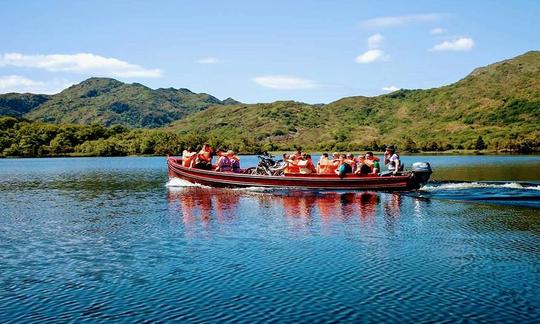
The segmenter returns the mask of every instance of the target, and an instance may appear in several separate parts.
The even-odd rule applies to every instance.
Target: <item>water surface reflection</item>
[[[170,213],[179,217],[184,225],[190,226],[197,223],[207,225],[212,222],[223,224],[233,222],[240,217],[255,217],[259,213],[270,210],[272,214],[280,215],[283,221],[298,230],[312,226],[323,226],[336,222],[347,223],[353,222],[366,227],[374,223],[378,214],[385,222],[388,231],[392,232],[393,225],[400,217],[403,199],[409,200],[415,207],[417,213],[421,212],[422,204],[426,203],[426,199],[403,196],[397,193],[363,192],[324,192],[288,190],[268,192],[254,192],[239,190],[193,187],[182,188],[170,188],[167,194]]]
[[[168,188],[165,161],[161,158],[117,158],[111,159],[50,159],[0,160],[0,261],[0,318],[6,322],[42,321],[97,322],[115,321],[212,322],[454,322],[467,321],[490,322],[534,322],[540,317],[540,214],[537,207],[540,197],[538,187],[514,183],[433,183],[417,193],[225,190],[194,187]],[[456,159],[468,166],[477,157],[465,157]],[[434,166],[450,159],[434,157]],[[510,159],[503,158],[501,167],[508,168]]]

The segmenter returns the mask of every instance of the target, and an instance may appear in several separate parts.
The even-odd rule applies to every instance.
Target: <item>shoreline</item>
[[[403,156],[431,156],[435,155],[446,156],[469,156],[474,155],[497,156],[540,156],[540,152],[523,153],[519,152],[499,152],[488,150],[483,151],[467,150],[454,150],[450,151],[431,151],[410,153],[410,152],[397,152]],[[0,156],[0,159],[15,159],[38,158],[71,158],[94,157],[102,157],[106,158],[117,157],[165,157],[165,155],[146,154],[132,155],[102,155],[80,154],[73,153],[75,154],[57,155],[33,156]],[[290,153],[293,151],[270,151],[269,153],[277,158],[284,153]],[[351,152],[338,152],[341,153],[351,153],[355,155],[363,154],[369,151],[353,151]],[[306,152],[313,155],[321,155],[325,151],[311,151]],[[240,152],[238,155],[260,155],[262,154]],[[373,151],[374,155],[384,155],[384,151]],[[174,156],[179,156],[182,154],[170,154]],[[334,152],[327,151],[328,155]]]

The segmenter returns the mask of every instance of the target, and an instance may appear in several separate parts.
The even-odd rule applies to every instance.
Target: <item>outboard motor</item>
[[[432,173],[432,170],[429,163],[427,162],[416,162],[412,164],[412,171],[414,175],[414,177],[419,180],[418,181],[420,185],[423,185],[427,183]]]

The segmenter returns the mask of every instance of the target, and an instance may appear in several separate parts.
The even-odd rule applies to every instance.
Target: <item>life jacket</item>
[[[226,156],[220,156],[217,163],[218,166],[220,171],[224,172],[227,171],[231,171],[232,167],[232,163],[230,159]]]
[[[365,164],[369,166],[371,170],[372,173],[376,165],[379,170],[380,168],[379,159],[376,157],[372,158],[374,159],[367,159],[365,160]]]
[[[198,154],[198,160],[201,162],[211,163],[212,160],[211,151],[212,153],[211,149],[209,150],[208,151],[203,148]]]
[[[311,160],[301,160],[298,162],[299,172],[302,174],[310,174],[314,172],[314,166]]]
[[[236,156],[232,156],[234,157],[230,158],[232,170],[235,172],[238,172],[240,169],[240,159]]]
[[[194,152],[190,152],[184,151],[182,157],[182,166],[186,167],[190,167],[193,160],[196,156],[196,153]]]
[[[336,169],[337,169],[337,166],[334,166],[333,162],[327,158],[324,158],[319,161],[319,174],[334,174]]]
[[[327,170],[327,174],[335,174],[336,169],[337,171],[338,165],[339,164],[335,164],[331,161],[329,162],[332,162],[328,164],[326,168]]]
[[[287,160],[288,164],[284,171],[286,173],[300,173],[300,168],[297,163],[296,161],[292,160]]]

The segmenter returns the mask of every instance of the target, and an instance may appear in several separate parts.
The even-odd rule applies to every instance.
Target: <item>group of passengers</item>
[[[384,154],[384,163],[388,168],[388,172],[381,172],[380,159],[373,154],[373,152],[368,152],[355,158],[353,154],[347,154],[333,153],[331,159],[328,153],[323,153],[315,166],[310,154],[303,154],[299,148],[295,153],[289,154],[285,153],[279,167],[286,174],[336,174],[343,178],[346,174],[369,175],[383,175],[381,176],[396,174],[403,169],[403,165],[393,146],[388,146]],[[213,151],[208,143],[205,143],[198,153],[194,151],[190,147],[183,151],[182,158],[182,164],[186,167],[195,168],[225,172],[242,172],[240,166],[240,158],[231,150],[226,151],[218,148],[216,152],[217,157],[217,161],[216,165],[212,166],[212,159]]]
[[[346,174],[369,175],[389,175],[396,174],[404,168],[393,146],[386,147],[384,158],[384,164],[388,166],[388,172],[381,172],[380,159],[371,152],[367,152],[356,157],[352,154],[341,154],[336,152],[330,157],[328,153],[323,153],[315,166],[310,154],[302,154],[300,149],[291,154],[283,154],[282,168],[284,173],[293,174],[336,174],[343,178]]]
[[[191,168],[195,168],[225,172],[241,172],[240,163],[240,158],[231,150],[226,151],[218,148],[216,152],[217,158],[217,162],[215,166],[212,165],[212,159],[213,151],[208,143],[204,143],[200,151],[197,153],[190,147],[183,151],[182,158],[182,165]]]

